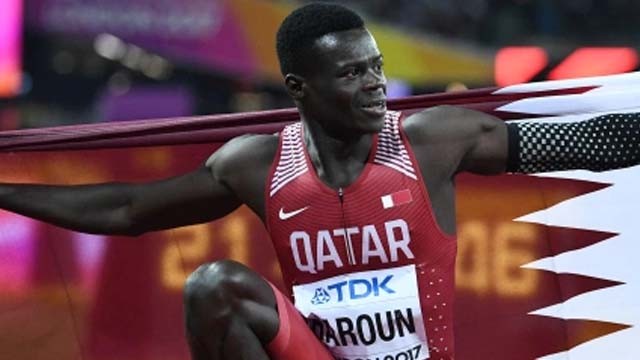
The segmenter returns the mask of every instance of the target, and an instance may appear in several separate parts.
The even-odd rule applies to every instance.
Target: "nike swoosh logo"
[[[283,208],[281,208],[279,212],[279,216],[280,220],[287,220],[298,215],[303,212],[307,210],[310,206],[309,206],[290,212],[285,212]]]

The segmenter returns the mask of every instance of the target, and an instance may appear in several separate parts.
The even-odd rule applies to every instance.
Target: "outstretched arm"
[[[204,166],[188,174],[160,181],[141,184],[109,183],[92,185],[64,186],[13,184],[0,184],[0,208],[21,214],[76,231],[105,234],[138,235],[146,232],[204,222],[221,217],[237,208],[241,203],[221,178],[221,169],[225,168],[225,159],[230,157],[228,146],[224,146],[210,158]]]
[[[608,114],[580,122],[558,123],[519,122],[507,124],[495,117],[479,112],[462,108],[447,106],[442,106],[427,110],[417,116],[412,122],[421,125],[412,127],[421,129],[421,138],[428,143],[436,144],[442,155],[450,160],[452,174],[465,171],[481,174],[497,174],[505,171],[523,173],[533,173],[551,171],[581,169],[596,171],[604,171],[640,164],[640,113],[618,114]]]

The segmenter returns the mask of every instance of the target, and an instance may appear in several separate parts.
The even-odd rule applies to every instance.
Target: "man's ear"
[[[304,85],[305,79],[301,76],[289,73],[285,77],[285,85],[287,89],[288,94],[295,100],[301,100],[304,96]]]

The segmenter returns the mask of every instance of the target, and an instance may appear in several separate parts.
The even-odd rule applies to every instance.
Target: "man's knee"
[[[240,263],[230,260],[221,260],[211,263],[202,265],[189,276],[185,284],[184,292],[185,308],[188,317],[196,315],[202,319],[217,320],[224,320],[239,313],[238,309],[246,299],[264,305],[275,305],[270,287],[259,275]]]
[[[187,335],[194,358],[207,358],[220,359],[219,354],[224,353],[224,349],[230,347],[235,349],[229,341],[239,337],[249,344],[257,338],[262,344],[268,343],[276,334],[278,327],[278,316],[275,310],[275,297],[270,285],[259,275],[240,263],[229,260],[222,260],[200,266],[187,279],[184,289],[185,318]]]

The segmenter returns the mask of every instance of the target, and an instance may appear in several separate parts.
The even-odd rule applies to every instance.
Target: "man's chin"
[[[363,132],[370,133],[377,133],[381,131],[383,129],[385,121],[385,118],[386,117],[382,116],[378,118],[368,118],[367,121],[361,123],[360,126]]]

